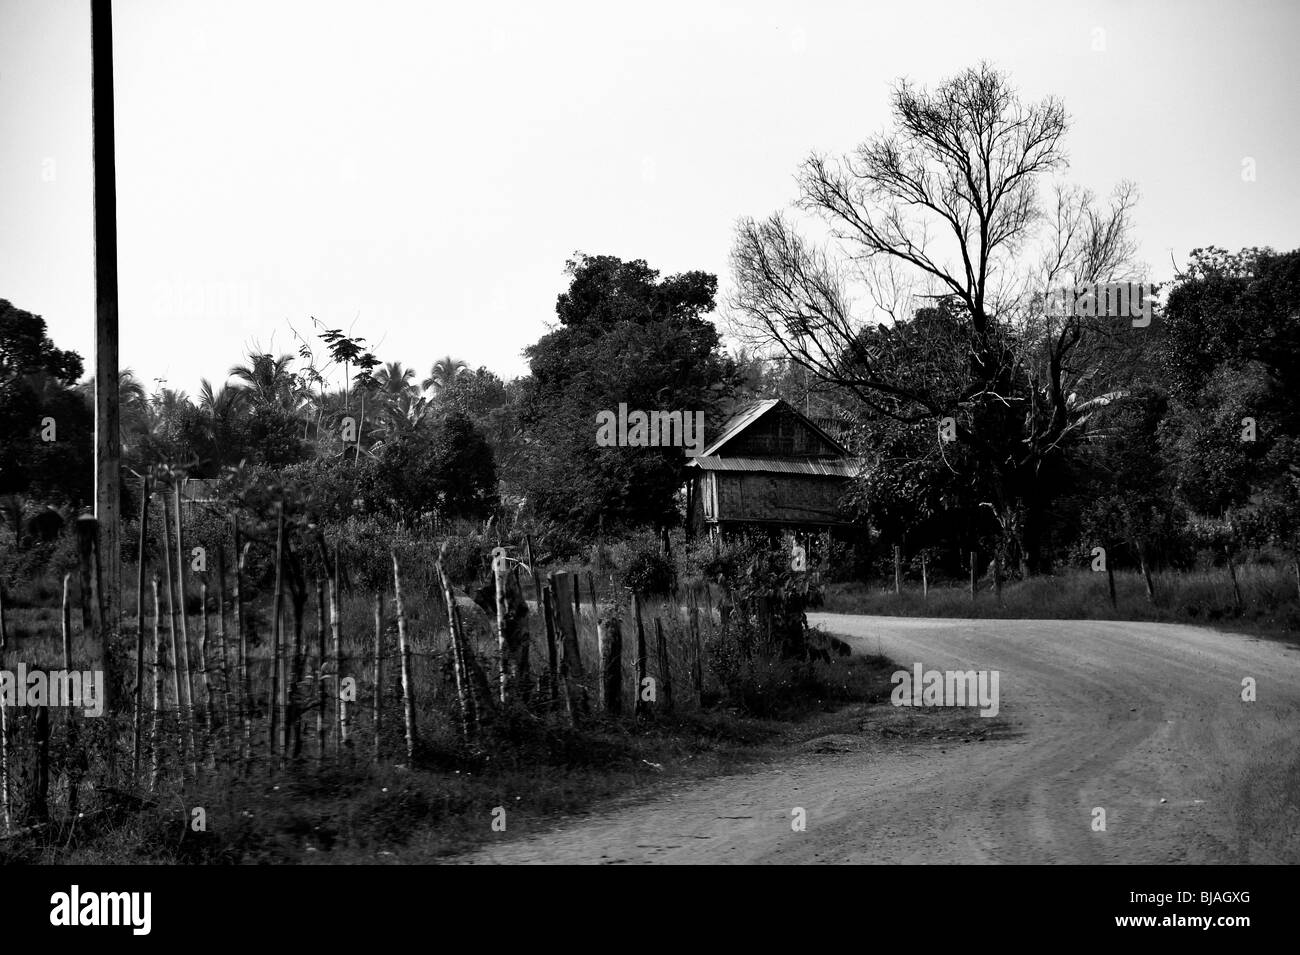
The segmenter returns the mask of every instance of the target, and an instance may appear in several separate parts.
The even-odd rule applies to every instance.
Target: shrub
[[[676,571],[672,561],[664,556],[657,541],[652,538],[640,538],[633,542],[620,566],[618,577],[622,586],[631,592],[643,595],[662,595],[671,592],[676,582]]]

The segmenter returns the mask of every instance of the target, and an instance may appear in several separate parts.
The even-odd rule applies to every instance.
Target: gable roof
[[[775,398],[756,402],[740,410],[725,422],[718,437],[697,458],[715,455],[729,442],[778,406],[784,406],[804,425],[819,436],[838,451],[841,455],[848,456],[849,452],[843,444],[783,399]]]

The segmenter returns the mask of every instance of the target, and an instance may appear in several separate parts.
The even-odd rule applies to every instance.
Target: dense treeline
[[[954,574],[965,572],[962,553],[1008,547],[1008,573],[1032,573],[1027,549],[1002,533],[983,463],[960,443],[938,441],[933,417],[904,423],[861,402],[852,389],[811,375],[792,361],[766,360],[742,349],[727,355],[710,320],[717,280],[700,272],[662,279],[644,263],[601,256],[570,262],[571,287],[557,302],[558,327],[528,349],[532,374],[510,382],[447,357],[436,361],[423,381],[399,362],[378,364],[355,339],[347,390],[331,390],[306,343],[298,356],[251,355],[219,388],[203,381],[197,400],[165,387],[149,395],[129,371],[120,378],[126,469],[136,475],[163,466],[200,478],[267,472],[310,486],[332,523],[364,518],[400,522],[507,519],[549,529],[558,547],[572,550],[595,535],[679,524],[680,450],[596,447],[594,413],[616,406],[704,409],[712,426],[745,399],[780,395],[815,417],[838,419],[871,465],[845,496],[845,511],[872,533],[881,572],[898,542],[910,556],[925,551]],[[1097,352],[1125,372],[1076,416],[1081,426],[1034,474],[1034,494],[1048,502],[1036,526],[1039,571],[1083,562],[1093,546],[1105,545],[1121,566],[1188,567],[1200,552],[1249,547],[1296,553],[1300,416],[1291,397],[1300,391],[1299,252],[1198,250],[1169,287],[1151,328],[1121,330],[1096,344]],[[92,385],[79,384],[81,359],[50,342],[42,320],[5,302],[0,335],[0,487],[10,534],[46,504],[78,507],[91,500]],[[933,375],[933,342],[951,334],[950,299],[899,321],[862,332],[863,347],[889,355],[898,377]],[[43,422],[53,421],[53,440],[42,440]]]
[[[555,557],[575,557],[600,538],[681,525],[681,448],[599,446],[596,416],[620,407],[705,412],[710,432],[745,400],[779,395],[817,419],[831,419],[868,465],[843,500],[869,546],[836,565],[857,576],[891,560],[895,545],[956,575],[974,552],[1023,577],[1081,564],[1101,545],[1119,562],[1149,571],[1249,547],[1295,559],[1300,534],[1297,387],[1300,383],[1299,251],[1198,249],[1165,287],[1150,289],[1153,322],[1044,309],[1045,296],[1062,287],[1130,281],[1138,275],[1131,219],[1137,190],[1123,182],[1105,199],[1054,178],[1065,166],[1066,115],[1059,102],[1023,103],[1002,74],[980,65],[929,91],[903,83],[893,93],[894,125],[840,160],[814,154],[800,170],[798,212],[813,212],[831,231],[816,237],[786,213],[739,223],[733,254],[729,326],[739,342],[724,347],[716,322],[718,277],[699,271],[663,276],[644,261],[580,254],[567,264],[568,288],[557,298],[553,329],[525,349],[530,372],[511,382],[447,356],[432,363],[425,378],[401,361],[384,362],[356,335],[311,321],[294,354],[252,353],[217,384],[202,380],[196,397],[161,385],[150,394],[129,370],[120,378],[126,497],[149,471],[272,486],[287,480],[310,486],[332,521],[447,528],[457,520],[529,528]],[[81,357],[53,345],[40,318],[4,302],[0,304],[0,505],[21,544],[24,519],[49,505],[71,510],[89,503],[93,384],[81,383]]]

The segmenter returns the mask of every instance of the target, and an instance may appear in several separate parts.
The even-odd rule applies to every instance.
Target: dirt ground
[[[926,714],[885,704],[863,719],[859,732],[817,739],[767,768],[685,786],[538,833],[503,833],[500,843],[457,861],[481,864],[504,863],[1300,863],[1300,650],[1285,644],[1187,626],[1114,622],[916,619],[817,614],[809,621],[848,640],[858,651],[884,653],[904,668],[999,670],[1000,714],[988,720],[964,711],[946,734],[908,734],[907,725]],[[1242,680],[1255,679],[1257,702],[1242,702]],[[1096,809],[1105,809],[1105,831],[1096,829]],[[803,809],[807,827],[796,832],[797,809]]]

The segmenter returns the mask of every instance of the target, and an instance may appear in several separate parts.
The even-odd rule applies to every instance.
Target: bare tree
[[[1066,113],[1054,97],[1027,104],[1020,99],[1005,75],[985,65],[966,70],[930,92],[903,80],[892,91],[893,129],[869,138],[847,157],[812,156],[801,166],[796,213],[741,220],[731,258],[735,286],[729,312],[733,329],[747,344],[787,358],[859,398],[868,414],[910,425],[953,417],[955,437],[987,489],[1006,540],[1018,546],[1023,568],[1037,570],[1034,526],[1044,504],[1040,467],[1080,435],[1097,401],[1114,392],[1114,374],[1105,375],[1107,350],[1099,323],[1072,315],[1049,320],[1041,314],[1042,293],[1058,282],[1110,281],[1126,271],[1134,249],[1128,229],[1135,191],[1124,183],[1107,204],[1081,189],[1057,188],[1055,209],[1045,213],[1038,198],[1039,181],[1065,167]],[[933,454],[945,454],[937,437]]]

